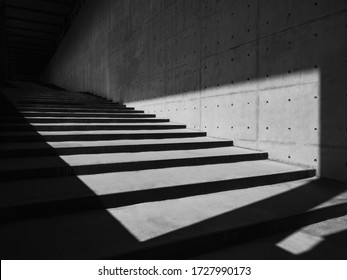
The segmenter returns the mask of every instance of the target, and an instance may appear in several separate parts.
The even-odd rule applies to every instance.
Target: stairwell
[[[191,257],[232,244],[345,214],[347,210],[346,187],[340,183],[317,178],[313,169],[276,162],[268,159],[268,153],[234,147],[232,141],[207,137],[205,132],[187,129],[185,125],[172,123],[167,119],[160,119],[151,114],[89,94],[56,90],[33,84],[23,88],[2,88],[1,130],[0,135],[0,194],[1,220],[0,233],[2,258],[80,259],[129,258],[184,258]]]

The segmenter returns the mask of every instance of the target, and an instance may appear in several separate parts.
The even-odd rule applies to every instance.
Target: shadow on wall
[[[281,1],[269,0],[247,1],[213,1],[205,0],[183,1],[133,1],[128,5],[128,1],[105,1],[101,4],[90,0],[86,2],[79,16],[52,60],[44,75],[46,80],[69,89],[93,92],[131,105],[187,125],[191,128],[208,131],[209,136],[233,139],[236,145],[249,148],[268,151],[272,159],[316,167],[321,176],[332,178],[346,182],[346,162],[347,120],[345,113],[347,102],[346,90],[347,54],[347,5],[345,1],[318,0],[314,1]]]

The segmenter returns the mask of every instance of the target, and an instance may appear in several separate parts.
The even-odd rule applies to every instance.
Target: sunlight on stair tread
[[[156,237],[193,226],[198,226],[191,230],[192,235],[198,231],[201,233],[210,231],[211,223],[205,224],[209,227],[204,227],[203,222],[212,219],[222,215],[227,215],[216,221],[216,229],[221,229],[229,227],[237,227],[247,223],[258,222],[263,219],[270,219],[274,218],[278,215],[259,208],[252,208],[248,210],[249,215],[232,215],[233,211],[250,205],[257,202],[286,192],[302,186],[302,182],[296,185],[292,184],[285,184],[262,186],[263,187],[224,192],[163,201],[145,203],[106,210],[116,219],[140,241],[144,242]],[[188,229],[184,234],[190,234]],[[230,218],[227,214],[231,214]]]

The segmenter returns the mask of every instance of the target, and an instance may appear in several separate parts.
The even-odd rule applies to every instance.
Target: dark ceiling
[[[6,43],[7,71],[8,78],[14,80],[34,80],[38,78],[40,73],[45,67],[49,61],[61,39],[71,23],[71,16],[76,9],[76,5],[81,3],[77,0],[3,0],[4,23]]]

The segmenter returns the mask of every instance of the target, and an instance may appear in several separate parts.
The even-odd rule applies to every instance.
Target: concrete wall
[[[96,1],[88,0],[45,73],[45,80],[72,90],[89,91],[125,103],[180,123],[186,123],[190,128],[207,131],[210,136],[233,139],[237,146],[268,151],[271,158],[286,162],[316,167],[321,175],[347,182],[347,2],[343,0],[182,0],[110,0]]]

